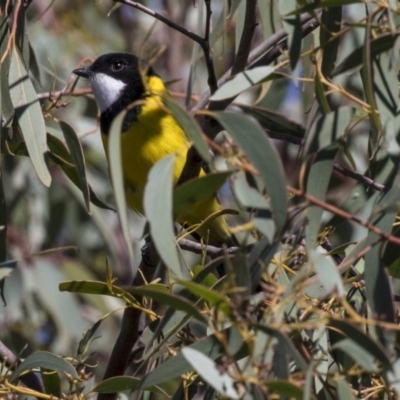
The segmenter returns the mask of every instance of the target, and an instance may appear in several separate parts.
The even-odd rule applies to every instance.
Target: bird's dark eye
[[[111,69],[115,72],[117,72],[122,70],[125,66],[126,65],[122,62],[114,62],[113,64],[112,62]]]

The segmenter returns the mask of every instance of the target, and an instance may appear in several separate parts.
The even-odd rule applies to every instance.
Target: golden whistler
[[[121,151],[122,165],[128,205],[136,212],[143,213],[143,196],[148,174],[153,165],[165,156],[176,154],[173,179],[175,185],[178,180],[184,167],[189,146],[186,135],[174,117],[165,110],[162,99],[169,95],[163,81],[154,71],[151,67],[145,70],[141,67],[139,58],[135,55],[124,53],[111,53],[99,57],[90,67],[75,69],[74,73],[89,80],[97,104],[101,111],[100,124],[104,148],[107,153],[108,145],[108,135],[112,121],[124,109],[128,110],[122,126],[121,139]],[[218,246],[224,243],[230,245],[235,244],[235,238],[231,236],[224,216],[219,216],[202,225],[196,232],[203,238],[204,242]],[[214,196],[195,204],[191,209],[176,217],[179,223],[188,227],[197,226],[213,214],[223,209]],[[206,174],[202,170],[201,175]],[[162,198],[159,205],[162,206]]]

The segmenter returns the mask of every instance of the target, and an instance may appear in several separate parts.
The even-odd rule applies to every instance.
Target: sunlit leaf
[[[45,186],[50,186],[51,178],[45,159],[45,154],[47,153],[46,134],[46,130],[42,111],[35,92],[34,88],[18,52],[15,48],[12,54],[9,82],[10,80],[10,91],[11,97],[16,114],[32,163],[39,178]]]
[[[173,185],[173,172],[175,160],[175,156],[173,155],[162,159],[156,164],[152,168],[149,174],[144,196],[144,207],[146,216],[150,225],[150,232],[155,245],[160,256],[171,271],[178,277],[182,277],[182,272],[174,235],[174,228],[172,211],[173,207],[172,189]]]

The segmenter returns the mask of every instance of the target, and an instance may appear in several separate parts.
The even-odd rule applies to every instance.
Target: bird
[[[112,122],[122,110],[128,110],[122,125],[121,134],[121,159],[127,204],[131,209],[139,214],[144,214],[143,197],[148,175],[152,167],[161,159],[172,154],[176,155],[173,174],[173,183],[176,185],[184,167],[190,144],[185,133],[173,115],[167,111],[163,103],[163,98],[171,97],[164,82],[151,66],[144,68],[145,63],[138,56],[128,53],[108,53],[97,58],[90,66],[76,69],[72,73],[88,80],[100,113],[100,127],[103,143],[107,158],[109,132]],[[235,236],[231,234],[224,214],[203,222],[209,217],[223,209],[216,197],[212,196],[196,203],[188,210],[176,217],[177,222],[186,228],[198,226],[196,233],[203,243],[220,247],[225,244],[229,246],[238,244]],[[206,172],[202,169],[199,176],[204,176]]]

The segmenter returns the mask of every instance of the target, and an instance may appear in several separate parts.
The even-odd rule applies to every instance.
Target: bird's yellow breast
[[[129,206],[139,212],[143,214],[143,206],[142,201],[144,188],[147,181],[147,177],[151,167],[163,157],[173,154],[177,155],[174,172],[174,184],[178,180],[184,165],[188,148],[188,143],[185,134],[173,116],[166,111],[162,101],[162,96],[168,96],[168,93],[161,79],[157,77],[150,77],[148,83],[148,93],[142,105],[137,121],[133,122],[129,129],[121,134],[121,149],[122,165],[126,187],[127,198]],[[107,136],[103,135],[104,149],[108,149]]]
[[[153,76],[148,78],[148,90],[146,95],[137,120],[125,132],[121,133],[121,159],[126,190],[127,204],[136,211],[143,214],[143,196],[148,174],[153,165],[165,156],[176,154],[173,180],[176,185],[186,161],[186,157],[189,146],[186,136],[175,118],[165,110],[162,98],[169,95],[160,77]],[[222,209],[216,198],[211,197],[192,205],[191,209],[187,210],[176,218],[181,225],[194,226],[202,224],[198,231],[201,237],[209,243],[216,245],[229,242],[231,238],[226,220],[222,215],[204,224],[203,221]],[[103,135],[103,142],[106,152],[108,148],[107,136]],[[160,207],[164,204],[160,198]],[[202,170],[201,175],[205,174]]]

